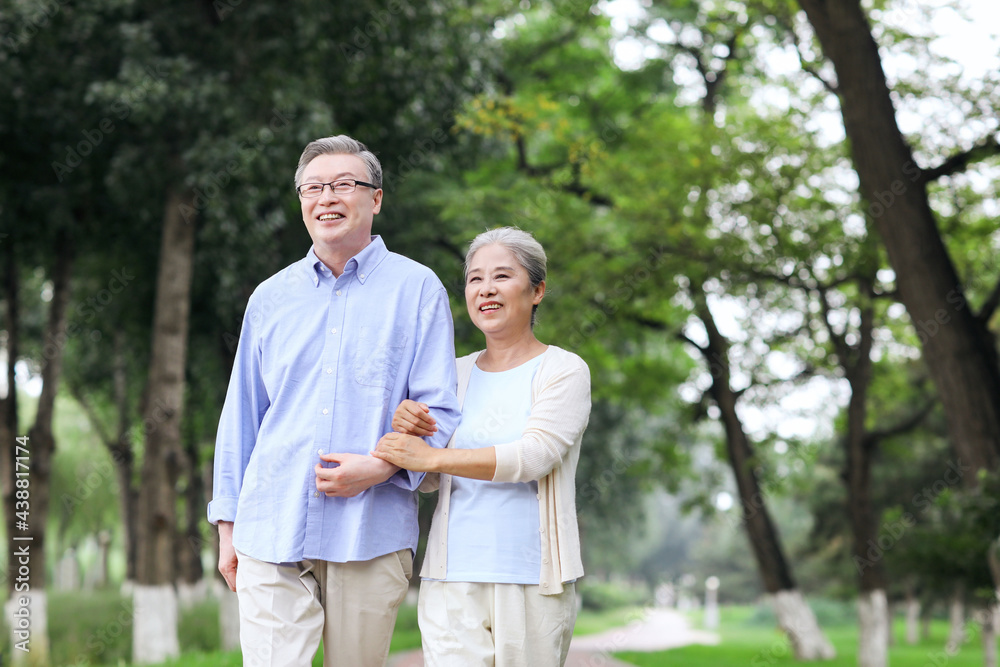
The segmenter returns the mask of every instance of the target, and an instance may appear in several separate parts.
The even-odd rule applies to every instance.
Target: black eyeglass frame
[[[296,192],[300,197],[309,198],[313,198],[321,196],[327,186],[329,186],[334,194],[349,194],[356,191],[357,186],[362,186],[374,189],[379,189],[377,185],[355,179],[339,179],[335,181],[322,183],[314,182],[304,183],[296,187]],[[322,186],[319,192],[312,196],[303,195],[302,187],[320,185]],[[337,184],[351,182],[355,185],[350,191],[338,193],[333,185]]]

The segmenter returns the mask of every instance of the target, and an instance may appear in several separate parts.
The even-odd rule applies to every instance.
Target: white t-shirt
[[[523,584],[539,585],[541,551],[537,482],[502,483],[456,477],[452,481],[448,530],[447,581]],[[488,447],[520,439],[531,411],[531,382],[544,354],[540,355],[515,368],[495,373],[473,368],[463,405],[462,420],[455,434],[451,447],[469,449]]]

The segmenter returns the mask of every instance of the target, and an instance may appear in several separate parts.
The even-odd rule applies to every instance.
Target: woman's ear
[[[538,285],[534,287],[533,305],[538,305],[544,297],[545,291],[545,282],[543,279]]]

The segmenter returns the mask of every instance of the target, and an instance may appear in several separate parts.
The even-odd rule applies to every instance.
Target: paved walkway
[[[684,616],[673,609],[647,609],[639,613],[624,626],[593,635],[574,637],[566,667],[627,667],[628,664],[614,659],[611,654],[622,651],[639,651],[648,652],[665,650],[691,644],[717,644],[719,639],[716,633],[692,629]],[[388,667],[423,667],[423,661],[419,650],[395,655],[390,658]]]

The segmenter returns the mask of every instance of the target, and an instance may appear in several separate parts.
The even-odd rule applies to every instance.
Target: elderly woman
[[[583,575],[575,503],[575,472],[591,406],[589,369],[583,360],[571,352],[538,341],[533,332],[536,311],[545,293],[546,257],[541,245],[527,232],[507,227],[482,233],[470,244],[465,263],[465,299],[470,319],[485,335],[486,349],[458,359],[458,397],[462,408],[462,421],[445,450],[432,448],[420,438],[435,432],[434,420],[424,405],[404,400],[393,418],[395,433],[384,435],[373,454],[408,470],[430,472],[421,490],[440,489],[421,575],[419,618],[425,663],[429,667],[511,666],[552,667],[565,663],[576,615],[575,580]]]

